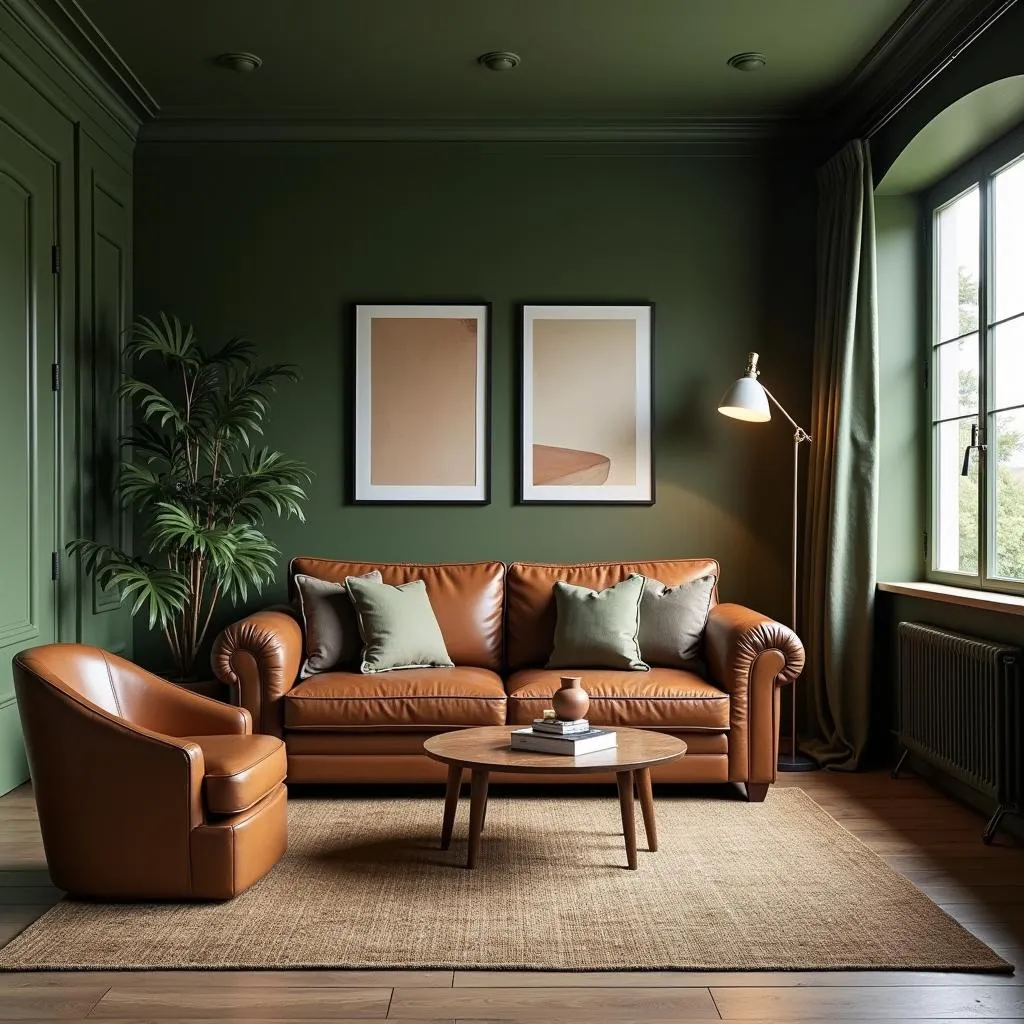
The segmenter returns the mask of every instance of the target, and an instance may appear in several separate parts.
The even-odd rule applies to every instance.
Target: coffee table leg
[[[637,783],[648,848],[652,852],[656,852],[658,848],[657,835],[651,778],[649,768],[638,769],[633,773]]]
[[[471,792],[470,834],[467,861],[467,868],[471,869],[475,868],[480,849],[482,830],[486,805],[489,774],[487,770],[474,769],[472,773]]]
[[[462,783],[463,770],[462,766],[449,765],[448,772],[441,840],[441,850],[449,849],[452,835],[455,816]]]
[[[627,862],[630,870],[637,870],[637,850],[635,828],[635,814],[632,771],[623,771],[616,774],[622,822],[627,854]]]

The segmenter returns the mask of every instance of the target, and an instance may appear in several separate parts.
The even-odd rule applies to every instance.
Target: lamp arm
[[[767,387],[761,386],[771,401],[793,427],[797,433],[797,440],[811,442],[812,438],[810,434],[798,425],[795,421]]]

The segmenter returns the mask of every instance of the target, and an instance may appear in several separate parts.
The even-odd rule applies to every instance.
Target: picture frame
[[[490,304],[482,302],[421,302],[417,303],[359,303],[354,306],[353,437],[352,503],[356,504],[451,504],[484,505],[490,502]]]
[[[519,502],[525,504],[654,505],[655,497],[653,436],[654,304],[649,301],[611,304],[521,304],[519,471]]]

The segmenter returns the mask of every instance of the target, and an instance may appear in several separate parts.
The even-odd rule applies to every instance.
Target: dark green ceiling
[[[909,0],[134,0],[80,0],[81,6],[155,98],[167,116],[212,118],[535,118],[717,116],[771,116],[806,113],[823,103],[904,9]],[[212,65],[215,54],[246,49],[263,57],[264,69],[246,77]],[[521,54],[522,66],[510,73],[488,72],[474,62],[481,52],[505,48]],[[765,52],[769,66],[756,74],[741,74],[725,66],[728,56],[747,49]]]

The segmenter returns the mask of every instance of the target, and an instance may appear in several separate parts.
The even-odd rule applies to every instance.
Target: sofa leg
[[[748,802],[764,802],[769,788],[769,783],[755,783],[747,782],[745,785]]]

